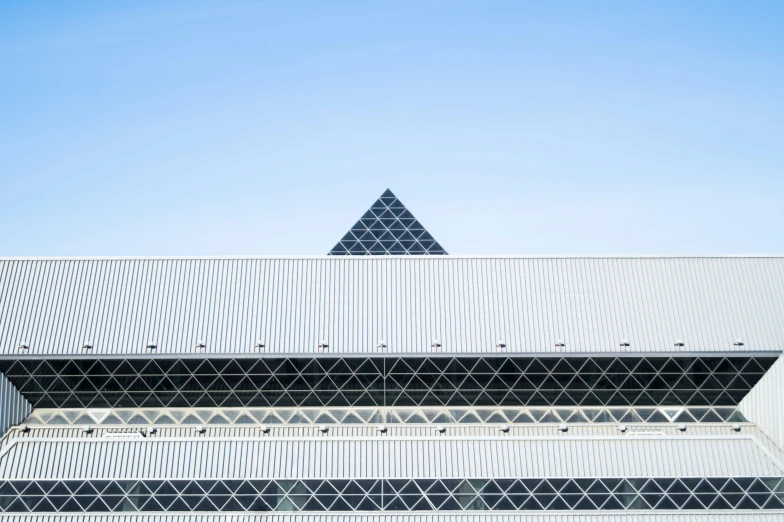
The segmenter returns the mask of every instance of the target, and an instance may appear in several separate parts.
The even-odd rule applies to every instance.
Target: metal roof
[[[64,438],[42,439],[32,437],[15,439],[3,447],[0,457],[0,479],[154,478],[263,478],[268,479],[317,478],[515,478],[777,476],[784,475],[784,468],[753,436],[702,436],[667,437],[642,435],[634,437],[539,437],[403,437],[330,439],[317,437],[296,439],[263,437],[226,439],[209,437],[169,438]]]
[[[422,256],[361,256],[304,258],[0,259],[0,353],[8,356],[48,354],[78,356],[176,354],[316,354],[318,344],[326,340],[330,354],[495,353],[500,340],[508,353],[527,353],[717,352],[784,351],[784,257],[654,258],[558,258]],[[383,352],[377,346],[383,340],[387,346]],[[206,347],[193,349],[200,339]],[[263,350],[253,347],[261,339]],[[430,347],[436,339],[442,347]],[[618,346],[627,339],[629,347]],[[28,350],[17,349],[24,342]]]

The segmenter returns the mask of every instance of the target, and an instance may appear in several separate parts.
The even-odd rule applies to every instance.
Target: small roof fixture
[[[263,433],[269,433],[270,431],[270,427],[267,425],[263,424],[259,426],[260,431]]]
[[[437,424],[436,429],[439,433],[443,433],[446,432],[446,427],[442,425],[438,425]]]
[[[17,349],[21,350],[25,350],[29,349],[29,343],[25,341],[22,342],[18,344]]]
[[[681,431],[686,431],[687,428],[686,424],[682,423],[678,425],[678,429]]]
[[[265,348],[265,344],[263,340],[259,339],[255,342],[254,347],[254,348],[259,349],[263,349]]]
[[[383,425],[378,425],[376,430],[382,433],[386,433],[388,430],[387,426]]]
[[[568,431],[568,425],[566,424],[561,424],[559,427],[559,431],[564,432]]]
[[[89,434],[93,432],[93,430],[92,426],[88,425],[87,425],[83,427],[83,432]]]
[[[624,339],[620,342],[620,346],[623,347],[629,347],[630,345],[629,341],[625,339]]]
[[[437,339],[434,339],[431,344],[431,347],[434,348],[440,348],[441,346],[441,341]]]
[[[328,426],[324,424],[320,424],[319,426],[318,424],[318,430],[323,433],[327,433],[329,431],[329,427]]]
[[[387,344],[385,340],[380,340],[376,346],[376,348],[382,349],[386,349],[387,348]]]
[[[206,426],[202,425],[200,425],[195,428],[198,433],[202,434],[206,433]]]
[[[505,341],[501,340],[498,340],[496,344],[496,348],[503,349],[507,348],[506,347],[506,345]]]
[[[741,429],[740,425],[738,424],[732,424],[731,429],[734,431],[739,432]]]
[[[739,338],[735,340],[734,345],[737,346],[743,346],[744,344],[743,340]]]
[[[83,343],[81,348],[84,350],[90,350],[93,348],[93,344],[91,341],[87,341]]]
[[[682,347],[685,345],[683,341],[679,339],[675,341],[674,346],[677,347]]]
[[[201,339],[196,342],[194,347],[197,349],[202,349],[206,348],[206,341],[202,339]]]
[[[27,433],[30,431],[30,426],[27,424],[25,424],[20,427],[20,428],[22,432]]]
[[[622,424],[618,426],[619,431],[624,432],[626,432],[628,428],[627,425],[623,424]]]
[[[510,431],[510,427],[507,425],[500,425],[498,429],[500,432],[507,433]]]
[[[555,346],[558,347],[565,347],[565,344],[563,340],[560,339],[556,341]]]
[[[329,345],[327,341],[322,339],[318,345],[318,348],[324,350],[322,349],[326,349],[330,346]]]
[[[153,426],[149,426],[147,430],[147,432],[150,434],[154,434],[158,432],[157,427]]]
[[[153,341],[148,341],[146,344],[146,348],[149,350],[153,350],[157,349],[157,343]]]

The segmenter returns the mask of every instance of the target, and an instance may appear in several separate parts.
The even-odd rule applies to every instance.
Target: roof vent
[[[630,345],[629,341],[625,339],[624,339],[620,342],[620,346],[623,347],[629,347]]]
[[[387,344],[385,340],[380,340],[376,346],[376,348],[382,349],[386,349],[387,348]]]
[[[25,341],[22,341],[17,347],[17,349],[21,350],[25,350],[29,349],[29,343]]]
[[[254,348],[259,349],[263,349],[265,348],[265,344],[263,340],[259,339],[255,342],[254,347]]]
[[[149,350],[153,350],[157,349],[157,343],[153,341],[148,341],[146,344],[146,348]]]
[[[202,349],[206,348],[206,341],[202,339],[201,339],[196,342],[194,347],[197,349]]]
[[[735,340],[734,345],[735,346],[743,346],[744,344],[743,340],[739,338]]]
[[[440,348],[441,346],[441,341],[437,339],[434,339],[431,344],[431,348]]]
[[[685,345],[683,341],[679,339],[675,341],[674,346],[677,347],[682,347]]]
[[[81,348],[84,350],[90,350],[93,348],[93,344],[91,341],[88,341],[84,342]]]
[[[563,340],[560,339],[556,341],[555,346],[558,347],[565,347],[565,344]]]

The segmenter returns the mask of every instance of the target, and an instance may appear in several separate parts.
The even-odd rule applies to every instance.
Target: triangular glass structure
[[[447,253],[393,193],[388,188],[354,226],[343,237],[328,254],[330,255],[446,255]]]

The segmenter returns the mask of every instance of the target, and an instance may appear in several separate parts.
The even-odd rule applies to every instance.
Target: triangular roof
[[[388,188],[354,226],[343,237],[328,254],[330,255],[446,255],[447,253],[393,193]]]

